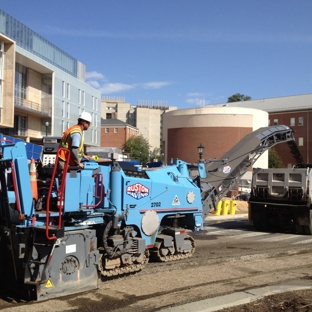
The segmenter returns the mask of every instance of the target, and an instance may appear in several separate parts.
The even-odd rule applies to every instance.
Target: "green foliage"
[[[252,98],[250,96],[238,93],[237,93],[229,97],[228,98],[228,103],[232,102],[247,101],[251,100]]]
[[[162,152],[160,148],[154,148],[150,153],[150,162],[156,161],[160,161],[164,160],[162,159],[163,155],[162,157]]]
[[[283,162],[282,160],[274,148],[270,148],[269,150],[269,154],[268,161],[269,168],[283,168]]]
[[[149,153],[150,145],[147,139],[145,138],[141,135],[137,136],[139,137],[132,137],[127,140],[124,146],[124,153],[130,154],[131,159],[133,159],[137,160],[142,164],[144,164],[149,161]]]

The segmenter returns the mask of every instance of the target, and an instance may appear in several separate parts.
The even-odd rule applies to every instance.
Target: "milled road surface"
[[[37,303],[15,303],[16,298],[1,298],[6,300],[0,300],[0,310],[5,311],[46,311],[109,311],[128,312],[164,310],[172,306],[205,299],[248,289],[300,279],[309,280],[312,276],[311,268],[312,264],[312,237],[288,233],[267,233],[255,232],[253,227],[248,222],[246,216],[236,216],[240,219],[230,220],[213,220],[213,216],[206,220],[204,231],[190,234],[196,239],[196,252],[190,259],[169,263],[149,263],[144,270],[137,274],[99,283],[99,290]]]

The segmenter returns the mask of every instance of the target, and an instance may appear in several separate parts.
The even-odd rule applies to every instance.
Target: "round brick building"
[[[208,107],[185,109],[171,111],[163,115],[163,147],[165,155],[165,162],[169,163],[171,158],[174,160],[178,158],[190,163],[196,163],[199,158],[197,147],[201,144],[204,146],[203,159],[220,159],[230,149],[246,135],[251,132],[268,125],[268,113],[257,109],[233,107],[208,106]],[[267,151],[257,162],[254,167],[268,168]]]

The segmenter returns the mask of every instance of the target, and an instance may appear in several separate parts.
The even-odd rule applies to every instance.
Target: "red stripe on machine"
[[[144,213],[151,210],[155,211],[159,213],[164,212],[176,212],[177,208],[168,208],[158,209],[154,209],[150,208],[152,209],[143,209],[139,210],[140,213]],[[179,210],[186,211],[195,211],[202,212],[202,209],[199,210],[198,207],[191,207],[189,208],[179,208]]]

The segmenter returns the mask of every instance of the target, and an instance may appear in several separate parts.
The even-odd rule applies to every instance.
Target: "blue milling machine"
[[[96,289],[101,280],[106,279],[109,284],[109,278],[139,271],[151,260],[163,262],[189,258],[195,252],[195,241],[188,233],[204,229],[204,220],[208,214],[238,181],[241,177],[266,150],[275,144],[294,140],[293,130],[286,126],[263,127],[249,134],[225,154],[220,161],[210,161],[200,160],[196,167],[178,159],[175,164],[138,171],[135,167],[114,160],[110,163],[102,162],[85,162],[83,171],[69,165],[67,160],[63,176],[59,176],[57,172],[58,155],[61,150],[56,139],[48,137],[44,139],[43,151],[40,159],[29,164],[24,142],[9,142],[4,139],[0,141],[0,181],[1,185],[0,200],[0,286],[6,291],[15,292],[27,300],[45,300],[55,297]]]

